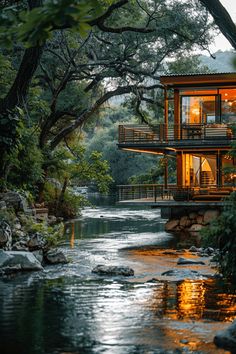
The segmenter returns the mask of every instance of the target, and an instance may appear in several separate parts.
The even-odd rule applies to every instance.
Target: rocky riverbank
[[[215,219],[219,217],[220,213],[221,212],[217,209],[209,209],[205,210],[200,210],[195,212],[191,212],[186,215],[182,215],[181,217],[169,220],[166,224],[164,229],[168,232],[175,232],[184,231],[193,232],[197,232],[201,231],[204,227],[208,225]]]
[[[63,226],[57,218],[53,216],[48,216],[45,212],[43,214],[37,214],[35,208],[30,208],[24,198],[16,192],[1,193],[0,208],[0,275],[8,274],[19,271],[43,270],[43,266],[46,264],[67,263],[68,261],[62,250],[55,248],[59,238],[63,235]]]

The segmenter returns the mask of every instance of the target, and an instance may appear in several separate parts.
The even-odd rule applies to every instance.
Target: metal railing
[[[234,130],[232,126],[225,124],[172,124],[168,125],[162,124],[153,126],[143,125],[119,125],[119,143],[158,143],[171,141],[190,140],[213,140],[217,139],[229,141],[236,138]]]
[[[211,185],[212,186],[198,187],[179,187],[175,185],[169,184],[166,186],[163,184],[136,184],[132,185],[118,185],[118,201],[144,201],[155,202],[162,200],[188,201],[199,200],[220,200],[224,198],[230,194],[236,187],[229,186],[219,187]]]
[[[162,184],[137,184],[133,185],[121,185],[117,186],[118,188],[118,201],[139,200],[148,200],[156,202],[158,200],[172,200],[176,195],[178,191],[181,200],[181,193],[184,200],[189,200],[192,189],[188,187],[184,187],[180,188],[175,185],[171,185],[165,186]]]

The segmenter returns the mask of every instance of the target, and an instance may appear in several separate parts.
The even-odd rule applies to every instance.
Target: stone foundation
[[[187,214],[180,216],[177,218],[170,219],[166,224],[165,227],[165,231],[174,232],[184,231],[195,232],[199,232],[201,229],[210,224],[211,221],[218,218],[220,214],[220,210],[218,209],[205,209],[207,210],[191,211]]]

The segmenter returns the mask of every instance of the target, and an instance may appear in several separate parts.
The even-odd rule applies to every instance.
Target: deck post
[[[217,187],[221,187],[222,185],[222,162],[221,155],[219,150],[217,150],[216,163],[216,177]]]
[[[164,154],[164,187],[167,191],[168,185],[168,159],[166,154]]]
[[[168,96],[167,89],[165,86],[164,91],[164,138],[167,142],[168,138]]]
[[[177,187],[180,188],[182,187],[183,183],[182,179],[183,173],[182,168],[183,170],[183,155],[182,150],[181,152],[177,152],[176,156],[177,164]]]

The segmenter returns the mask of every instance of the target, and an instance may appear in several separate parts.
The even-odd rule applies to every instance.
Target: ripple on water
[[[12,279],[0,280],[0,329],[1,335],[0,354],[7,354],[134,354],[169,353],[177,348],[184,353],[196,352],[200,350],[204,353],[220,354],[225,352],[215,348],[211,341],[215,332],[227,325],[226,321],[231,321],[236,315],[235,295],[229,285],[214,280],[194,279],[185,279],[181,281],[174,281],[170,279],[150,280],[158,277],[164,269],[170,269],[176,262],[176,253],[164,254],[163,248],[175,248],[175,236],[163,232],[163,224],[158,210],[147,210],[141,211],[116,208],[99,208],[97,209],[86,209],[80,219],[69,225],[63,247],[72,261],[68,265],[48,266],[44,272],[16,277]],[[135,271],[135,276],[130,278],[114,277],[106,278],[91,274],[91,269],[99,263],[131,266]]]
[[[121,220],[151,220],[155,220],[160,217],[160,209],[155,209],[155,211],[154,211],[150,209],[142,210],[138,209],[118,208],[103,208],[105,207],[101,208],[97,207],[99,208],[85,208],[82,212],[82,218],[92,218],[97,219],[104,218],[104,220],[108,220],[113,219],[118,221]]]

